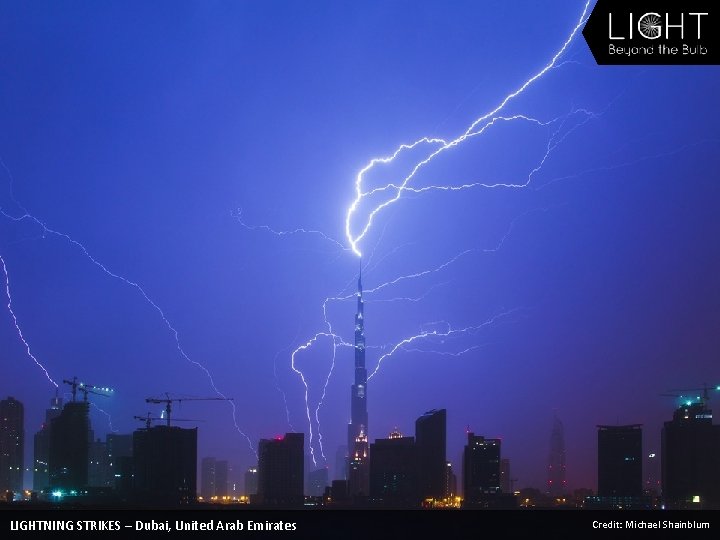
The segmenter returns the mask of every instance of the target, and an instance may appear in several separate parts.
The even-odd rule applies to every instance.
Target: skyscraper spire
[[[348,486],[350,495],[368,495],[369,489],[368,433],[367,392],[367,372],[365,362],[364,307],[362,292],[362,262],[361,260],[358,281],[358,299],[357,312],[355,316],[355,343],[354,347],[355,357],[354,383],[351,388],[351,421],[348,427]]]

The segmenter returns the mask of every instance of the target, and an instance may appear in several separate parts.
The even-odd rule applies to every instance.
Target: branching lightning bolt
[[[342,250],[347,252],[348,248],[340,242],[321,231],[302,228],[298,228],[290,230],[278,230],[266,225],[253,225],[245,223],[242,219],[242,209],[238,209],[233,215],[239,224],[243,227],[251,231],[262,230],[269,232],[279,237],[298,235],[298,234],[317,235],[329,242],[334,244]]]
[[[379,371],[384,360],[394,355],[397,351],[402,350],[404,346],[419,340],[434,337],[448,337],[466,333],[473,333],[487,326],[491,325],[500,319],[508,316],[518,311],[521,308],[515,308],[496,315],[479,325],[469,326],[459,329],[455,329],[449,328],[445,331],[434,330],[428,331],[423,331],[417,334],[404,339],[394,345],[390,352],[383,354],[378,360],[376,367],[368,377],[368,381],[374,377]]]
[[[40,226],[44,234],[60,237],[79,249],[94,265],[102,270],[107,275],[122,282],[138,291],[148,304],[154,308],[174,337],[177,350],[184,359],[198,368],[206,375],[213,390],[219,397],[226,398],[224,394],[218,389],[211,373],[203,364],[190,358],[183,348],[181,344],[178,330],[172,325],[161,308],[146,292],[138,283],[113,272],[97,259],[91,255],[84,245],[67,234],[50,228],[42,221],[30,213],[12,197],[14,201],[24,213],[20,216],[13,216],[0,207],[0,213],[7,218],[17,222],[28,220],[33,222]],[[233,401],[229,400],[232,410],[232,416],[234,425],[239,434],[245,438],[252,452],[256,454],[250,438],[238,425],[236,414],[236,406]],[[13,313],[18,330],[30,356],[43,370],[50,381],[57,386],[45,369],[30,352],[29,347],[23,337]],[[9,298],[9,279],[3,262],[6,278],[6,291]],[[7,307],[10,309],[10,302]],[[3,164],[6,170],[8,168]]]
[[[19,338],[25,346],[27,356],[32,359],[35,364],[42,370],[46,378],[57,388],[59,385],[50,375],[45,367],[33,354],[29,345],[24,336],[16,315],[12,307],[12,298],[10,288],[10,284],[9,275],[4,258],[0,254],[0,262],[2,266],[5,278],[5,291],[8,301],[7,308],[13,320],[14,325],[18,334]]]
[[[362,254],[359,245],[370,229],[376,215],[385,208],[399,200],[403,192],[419,170],[441,153],[462,143],[469,138],[482,133],[498,120],[529,119],[521,115],[517,115],[513,117],[495,117],[509,102],[521,94],[530,86],[558,64],[559,59],[567,49],[582,26],[586,19],[590,2],[587,1],[579,20],[566,40],[550,61],[538,72],[527,80],[516,90],[508,95],[493,109],[474,121],[463,134],[449,141],[443,139],[424,137],[410,144],[401,144],[391,155],[384,157],[374,158],[357,174],[355,182],[355,198],[346,212],[345,225],[346,238],[353,252],[358,256]],[[439,146],[425,158],[416,164],[399,185],[390,184],[364,193],[362,184],[365,175],[377,165],[391,163],[404,151],[415,148],[423,144],[429,144]],[[352,234],[351,220],[362,200],[380,190],[389,190],[395,189],[395,195],[375,207],[368,215],[364,225],[358,234]],[[485,187],[521,187],[516,185],[492,184]]]

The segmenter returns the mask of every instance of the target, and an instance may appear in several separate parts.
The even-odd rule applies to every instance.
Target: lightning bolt
[[[269,232],[278,237],[292,236],[301,234],[312,235],[317,235],[340,248],[341,250],[346,251],[350,250],[345,245],[321,231],[302,228],[298,228],[290,230],[278,230],[264,224],[258,225],[253,225],[245,223],[242,219],[242,210],[238,208],[233,216],[240,225],[248,230],[252,231],[263,230]]]
[[[370,229],[376,215],[390,205],[398,201],[410,182],[414,178],[418,171],[443,152],[461,144],[469,138],[483,133],[491,126],[501,119],[507,121],[520,119],[533,120],[521,115],[506,117],[494,117],[510,102],[557,65],[560,58],[570,45],[586,19],[590,1],[588,0],[577,23],[559,50],[543,68],[528,79],[516,90],[507,95],[496,107],[475,120],[461,135],[449,141],[443,139],[424,137],[408,144],[401,144],[391,155],[373,158],[357,173],[355,181],[355,198],[347,209],[345,221],[345,230],[346,238],[352,250],[359,258],[362,254],[359,245]],[[369,191],[363,191],[363,181],[366,174],[378,165],[391,163],[401,154],[422,145],[429,145],[437,147],[426,157],[417,163],[399,185],[391,184]],[[364,225],[358,234],[352,234],[351,220],[362,200],[375,193],[386,190],[394,190],[396,194],[378,205],[368,214]],[[520,185],[490,184],[484,187],[523,187]]]
[[[43,364],[34,356],[29,345],[24,336],[16,315],[12,307],[12,300],[9,275],[4,258],[0,254],[0,262],[2,266],[5,278],[5,290],[8,301],[7,308],[11,316],[18,335],[25,347],[27,356],[42,370],[46,378],[57,388],[59,385],[51,376]]]
[[[113,428],[112,419],[111,414],[101,408],[96,404],[94,402],[90,402],[91,406],[98,410],[101,413],[107,417],[108,421],[108,426],[111,432],[116,433],[118,433],[118,429]]]
[[[423,331],[415,335],[406,338],[395,344],[389,352],[384,354],[379,358],[375,368],[368,377],[368,381],[374,377],[379,371],[382,365],[383,361],[389,358],[409,344],[418,340],[422,340],[434,337],[449,337],[467,333],[475,333],[483,328],[493,324],[500,319],[508,316],[520,310],[522,308],[515,308],[494,316],[481,324],[457,329],[453,329],[448,326],[448,330],[444,331],[437,330]]]
[[[211,373],[203,364],[191,358],[182,347],[178,331],[171,323],[159,305],[153,301],[140,284],[123,276],[113,272],[97,259],[93,257],[84,245],[67,234],[51,228],[42,221],[33,215],[16,200],[11,194],[13,201],[22,210],[23,214],[19,216],[13,216],[0,207],[0,214],[13,221],[20,222],[27,220],[36,224],[43,230],[43,236],[52,235],[61,238],[80,250],[87,259],[109,277],[118,280],[136,290],[142,297],[159,315],[174,337],[176,348],[182,358],[202,371],[208,379],[213,390],[219,397],[226,398],[225,394],[218,389]],[[257,455],[250,438],[238,425],[235,405],[232,400],[227,400],[231,407],[234,426],[239,434],[245,438],[252,452]],[[31,354],[29,346],[23,337],[13,312],[13,317],[20,336],[27,349],[28,354],[45,373],[47,377],[53,384],[57,385],[37,359]],[[9,299],[9,278],[3,261],[6,279],[6,291]],[[7,166],[2,162],[3,167],[9,172]],[[12,175],[10,175],[11,184],[12,188]],[[9,301],[8,307],[12,312]]]

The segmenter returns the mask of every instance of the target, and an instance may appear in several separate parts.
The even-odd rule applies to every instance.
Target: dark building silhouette
[[[98,439],[89,443],[89,451],[88,478],[88,486],[93,487],[108,487],[112,484],[109,476],[109,472],[107,448],[107,443]]]
[[[458,490],[457,481],[457,477],[453,470],[451,462],[447,462],[445,472],[445,489],[448,497],[454,497],[459,495]]]
[[[324,467],[310,472],[308,475],[308,486],[309,488],[307,494],[311,496],[318,497],[323,496],[329,484],[328,475],[328,469]]]
[[[89,416],[89,403],[85,401],[73,401],[65,404],[60,414],[50,421],[50,438],[48,464],[49,483],[52,490],[64,493],[78,492],[86,488],[88,483],[89,448],[92,437]]]
[[[185,429],[174,426],[159,426],[136,430],[133,434],[134,488],[135,494],[140,503],[154,505],[171,506],[195,502],[197,479],[197,428]]]
[[[443,499],[447,496],[446,477],[447,472],[446,449],[446,409],[428,411],[416,420],[415,427],[415,435],[418,465],[418,487],[420,495],[423,499]]]
[[[263,505],[289,507],[303,506],[304,498],[303,490],[304,468],[304,433],[286,433],[285,437],[278,437],[274,439],[263,439],[259,440],[258,455],[258,502]]]
[[[227,460],[217,460],[215,468],[215,495],[219,498],[227,497],[229,492],[228,485],[229,487],[229,466]]]
[[[50,439],[50,424],[53,418],[55,418],[61,413],[62,405],[62,398],[56,396],[50,400],[50,408],[46,409],[45,420],[40,430],[34,434],[33,455],[33,490],[40,493],[45,492],[49,486],[49,475],[48,470]]]
[[[511,476],[510,469],[510,460],[506,458],[500,459],[500,488],[502,493],[512,493],[513,489]]]
[[[501,493],[500,479],[501,439],[491,439],[468,432],[468,444],[464,447],[463,462],[463,487],[464,495],[463,506],[470,508],[512,508],[516,506],[515,497],[511,494],[505,494]]]
[[[249,497],[257,495],[258,485],[258,467],[249,467],[246,471],[244,477],[244,494]]]
[[[368,427],[367,396],[367,372],[365,362],[364,309],[362,294],[361,274],[358,279],[357,310],[355,317],[355,340],[354,344],[355,358],[354,383],[351,388],[351,421],[348,427],[347,439],[348,453],[348,489],[350,497],[367,496],[369,492]]]
[[[23,489],[24,455],[24,409],[22,403],[11,397],[0,401],[0,495],[8,491],[15,493],[21,493]]]
[[[106,436],[107,464],[107,476],[109,480],[108,485],[120,493],[126,494],[130,492],[132,488],[132,470],[133,438],[132,434],[119,434],[111,433]]]
[[[339,445],[336,451],[335,460],[334,479],[339,480],[346,480],[348,471],[348,449],[347,445]]]
[[[662,495],[666,508],[690,508],[694,507],[720,509],[720,425],[712,425],[712,411],[702,402],[684,404],[674,412],[673,420],[664,423],[661,439],[661,461]]]
[[[397,431],[392,433],[388,439],[378,439],[371,445],[370,456],[370,495],[374,504],[387,507],[419,507],[421,499],[418,474],[418,451],[414,437],[404,437]]]
[[[551,496],[556,497],[565,494],[567,489],[566,476],[564,429],[562,422],[555,415],[550,440],[550,449],[548,461],[547,492]]]
[[[640,424],[634,425],[616,426],[598,425],[598,496],[605,497],[639,497],[643,495],[642,474],[642,429]]]
[[[469,501],[480,499],[480,495],[500,493],[500,459],[501,443],[500,439],[487,439],[482,436],[476,436],[473,432],[468,432],[468,444],[464,447],[463,474],[463,484],[464,500]]]
[[[209,502],[215,494],[215,473],[216,459],[213,457],[204,457],[201,462],[201,481],[200,494],[205,502]]]
[[[598,425],[598,495],[590,495],[585,498],[584,507],[591,509],[648,509],[653,508],[651,498],[643,494],[642,470],[642,433],[641,424],[617,426]]]
[[[201,484],[200,493],[206,503],[214,499],[221,499],[228,496],[228,463],[224,460],[218,460],[213,457],[204,457],[201,462]]]

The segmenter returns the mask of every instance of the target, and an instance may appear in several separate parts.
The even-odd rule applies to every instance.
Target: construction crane
[[[720,391],[720,385],[708,385],[705,383],[702,387],[681,389],[670,389],[667,393],[659,394],[662,396],[679,398],[684,405],[689,406],[694,403],[699,403],[703,406],[707,406],[707,404],[710,399],[710,390],[714,389]],[[691,395],[702,392],[702,395]]]
[[[158,417],[151,417],[151,413],[147,412],[147,416],[141,416],[135,415],[134,418],[135,419],[145,422],[146,429],[150,429],[152,421],[165,420],[164,418]],[[176,422],[200,422],[199,420],[187,419],[182,419],[174,418],[173,421]]]
[[[83,401],[88,402],[88,394],[93,394],[108,397],[108,395],[114,391],[110,388],[106,387],[100,387],[78,381],[76,376],[71,380],[63,380],[64,383],[71,386],[72,400],[74,403],[76,400],[77,391],[83,392]]]
[[[218,397],[200,398],[195,397],[183,398],[170,398],[168,393],[165,393],[166,398],[146,398],[146,403],[160,404],[165,403],[165,411],[166,425],[170,427],[171,411],[171,405],[173,402],[194,401],[215,401],[219,400],[228,401],[233,401],[233,398]]]
[[[702,387],[698,388],[680,389],[674,389],[669,391],[674,393],[665,395],[672,395],[678,397],[682,399],[684,396],[684,394],[697,392],[702,392],[702,397],[698,395],[695,399],[700,402],[705,407],[710,399],[710,395],[709,391],[713,389],[719,391],[720,391],[720,385],[709,385],[705,382]],[[682,392],[683,394],[675,394],[675,392]]]

